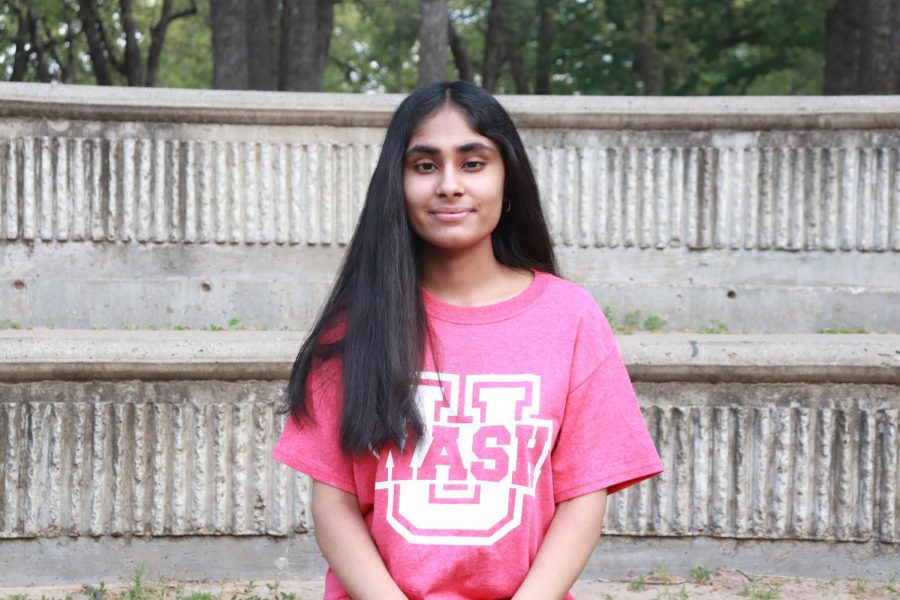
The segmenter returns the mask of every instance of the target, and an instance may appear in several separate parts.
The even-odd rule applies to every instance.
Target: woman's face
[[[424,120],[410,140],[406,150],[403,178],[404,193],[409,223],[417,235],[426,243],[435,249],[454,251],[480,249],[492,252],[491,234],[498,224],[501,215],[505,174],[503,159],[499,149],[494,142],[473,130],[466,116],[454,105],[444,105]]]

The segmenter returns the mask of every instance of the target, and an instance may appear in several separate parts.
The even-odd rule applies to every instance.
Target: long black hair
[[[509,212],[504,212],[492,236],[493,253],[500,264],[557,274],[556,263],[531,164],[512,120],[496,99],[483,89],[467,82],[439,82],[422,86],[402,101],[390,122],[360,217],[330,295],[294,363],[287,389],[286,408],[298,422],[310,417],[307,380],[317,362],[341,355],[343,396],[340,436],[342,450],[348,455],[382,447],[391,441],[401,447],[410,431],[421,436],[423,424],[415,403],[415,385],[431,338],[421,293],[417,236],[408,225],[403,188],[404,161],[409,140],[423,121],[445,104],[451,104],[467,116],[473,129],[498,145],[505,168],[504,198],[509,201]]]

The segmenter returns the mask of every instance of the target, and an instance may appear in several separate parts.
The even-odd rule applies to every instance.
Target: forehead
[[[469,118],[461,109],[450,104],[445,104],[424,118],[410,138],[406,148],[426,142],[429,146],[444,147],[450,147],[457,146],[466,142],[477,141],[496,149],[496,144],[491,140],[478,132],[473,126]]]

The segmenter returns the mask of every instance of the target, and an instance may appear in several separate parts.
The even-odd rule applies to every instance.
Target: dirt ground
[[[775,600],[852,600],[875,599],[900,600],[900,578],[894,577],[886,581],[872,581],[861,579],[827,579],[772,577],[758,577],[736,570],[720,570],[713,572],[693,572],[687,578],[661,573],[652,573],[619,580],[581,580],[572,590],[578,600],[682,600],[705,599]],[[137,587],[133,581],[98,584],[18,588],[0,588],[0,600],[48,600],[52,599],[95,600],[320,600],[323,592],[323,582],[306,580],[202,582],[163,580],[139,582]]]

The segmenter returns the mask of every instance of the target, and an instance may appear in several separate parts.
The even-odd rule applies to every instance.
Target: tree
[[[78,13],[88,44],[90,58],[97,83],[103,85],[112,85],[111,68],[124,76],[129,86],[155,86],[160,62],[160,57],[168,28],[176,20],[197,14],[196,0],[189,0],[189,6],[176,11],[173,0],[163,0],[159,17],[150,29],[150,45],[146,59],[146,68],[142,56],[141,41],[146,36],[141,33],[136,19],[134,3],[130,0],[119,0],[118,10],[110,16],[105,16],[102,11],[104,3],[100,0],[78,0]],[[111,38],[108,31],[119,28],[119,36]],[[120,44],[124,46],[124,52],[120,57],[116,48]]]
[[[254,6],[242,0],[211,0],[211,20],[214,70],[213,87],[221,89],[249,89],[303,91],[318,91],[322,89],[324,72],[333,30],[335,0],[262,0]]]
[[[504,16],[505,8],[503,0],[491,0],[488,14],[484,45],[484,54],[482,64],[482,86],[489,91],[494,91],[501,70],[507,49],[507,35]]]
[[[5,3],[0,10],[0,31],[16,32],[8,39],[0,32],[0,48],[6,47],[6,54],[0,54],[0,64],[5,65],[9,81],[70,82],[87,82],[87,73],[77,59],[79,38],[77,17],[67,4],[45,0],[24,0]]]
[[[448,41],[449,19],[447,0],[421,0],[420,9],[419,48],[419,85],[436,81],[446,80],[448,71],[447,63],[450,46]]]
[[[900,94],[900,3],[889,0],[836,0],[827,15],[827,36],[825,49],[824,94]]]
[[[475,70],[471,55],[466,42],[458,33],[452,21],[448,19],[448,39],[452,56],[459,75],[459,79],[470,82],[474,82],[475,76]]]
[[[210,19],[212,32],[213,64],[213,87],[217,89],[243,89],[249,87],[247,49],[248,40],[246,22],[247,18],[247,3],[243,0],[211,0]]]

